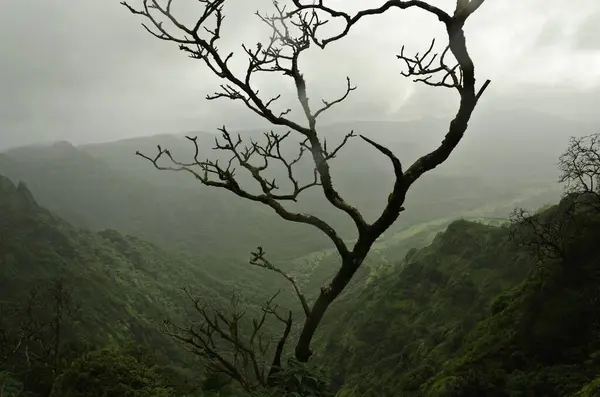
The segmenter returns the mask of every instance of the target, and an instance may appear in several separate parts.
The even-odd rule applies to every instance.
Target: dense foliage
[[[24,183],[15,186],[8,178],[0,177],[0,326],[0,368],[4,366],[23,379],[29,379],[29,387],[40,391],[49,389],[49,384],[63,367],[80,352],[97,346],[126,344],[132,341],[153,348],[168,364],[179,365],[188,359],[170,339],[158,332],[164,319],[178,320],[186,317],[187,306],[180,288],[188,285],[206,301],[225,302],[224,298],[236,287],[236,277],[227,271],[227,265],[212,258],[202,258],[170,253],[142,240],[110,230],[97,233],[75,228],[38,205]],[[259,285],[245,284],[247,290],[258,297],[262,295]]]
[[[173,393],[157,368],[137,357],[126,355],[118,351],[107,349],[87,353],[76,360],[55,380],[50,397],[68,397],[107,396],[114,397],[172,397]]]

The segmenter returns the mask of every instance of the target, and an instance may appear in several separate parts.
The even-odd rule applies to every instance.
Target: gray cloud
[[[204,96],[218,88],[218,81],[197,61],[187,59],[174,45],[151,38],[139,25],[141,20],[131,15],[115,0],[4,0],[6,4],[0,16],[0,47],[4,49],[0,65],[0,147],[40,141],[65,139],[75,142],[101,141],[138,135],[214,128],[223,123],[237,127],[255,125],[260,122],[240,104],[204,101]],[[486,99],[493,103],[517,103],[540,109],[558,109],[569,117],[595,117],[594,113],[575,102],[596,99],[600,80],[600,7],[597,0],[578,0],[578,8],[563,0],[487,1],[467,26],[469,44],[480,78],[491,78],[493,82]],[[359,88],[346,104],[331,113],[327,121],[346,119],[391,119],[450,113],[455,103],[452,93],[415,85],[400,76],[400,65],[394,57],[403,43],[409,51],[420,51],[436,36],[443,46],[444,29],[435,18],[421,11],[397,11],[363,20],[347,38],[322,51],[312,50],[302,61],[303,70],[308,80],[311,98],[333,97],[344,90],[345,76],[350,76]],[[264,29],[252,12],[256,9],[269,9],[269,1],[230,0],[227,6],[226,33],[220,48],[238,50],[242,41],[251,45],[266,37]],[[283,92],[282,107],[295,102],[291,82],[272,76],[256,81],[263,94]],[[332,0],[331,5],[353,8],[372,6],[377,2],[362,0],[351,2]],[[193,0],[180,0],[182,15],[192,18]],[[450,10],[455,0],[440,0],[435,3]]]
[[[577,28],[574,41],[578,49],[596,51],[600,50],[600,5],[597,5],[597,9],[588,13],[581,24]]]

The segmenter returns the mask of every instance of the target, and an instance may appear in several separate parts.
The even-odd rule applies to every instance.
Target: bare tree
[[[568,232],[574,227],[575,221],[574,211],[575,206],[571,205],[562,213],[546,215],[542,220],[542,214],[532,213],[522,208],[518,208],[512,211],[510,218],[511,222],[509,233],[509,239],[521,247],[526,248],[533,254],[538,261],[538,265],[542,266],[549,260],[567,261],[571,242],[572,233]]]
[[[591,194],[600,200],[600,134],[597,133],[582,137],[571,137],[567,148],[563,154],[559,158],[559,167],[561,174],[559,181],[565,184],[565,190],[567,194],[572,193],[580,194],[583,193]]]
[[[189,161],[176,160],[170,151],[159,146],[156,155],[137,154],[149,161],[158,169],[191,173],[201,184],[226,189],[243,198],[270,206],[282,219],[314,226],[329,238],[339,253],[340,263],[338,271],[328,284],[322,287],[319,295],[305,311],[304,323],[295,347],[295,357],[302,362],[308,361],[311,355],[311,341],[327,309],[345,288],[361,265],[376,239],[395,222],[402,211],[407,191],[418,178],[446,161],[463,137],[472,114],[489,81],[477,89],[474,64],[468,52],[463,28],[468,18],[483,4],[485,0],[458,0],[452,14],[424,1],[414,0],[407,1],[389,0],[379,7],[365,9],[353,15],[334,9],[321,0],[305,3],[301,0],[291,0],[288,8],[275,1],[273,15],[256,14],[271,30],[270,39],[253,47],[241,46],[248,59],[247,69],[240,75],[229,66],[233,53],[223,54],[218,47],[224,18],[223,11],[225,0],[199,0],[202,10],[192,24],[185,24],[190,15],[175,15],[174,0],[138,0],[141,5],[135,6],[126,1],[121,2],[130,12],[145,18],[144,28],[158,39],[175,43],[192,58],[202,61],[223,83],[219,92],[207,96],[208,100],[224,98],[243,103],[250,110],[272,124],[290,129],[286,134],[266,133],[264,143],[252,141],[244,146],[240,137],[233,137],[224,126],[214,149],[231,153],[231,159],[224,164],[199,158],[200,149],[196,137],[188,137],[195,149],[195,157]],[[355,134],[350,131],[339,146],[330,149],[318,132],[317,121],[322,114],[345,100],[356,88],[347,77],[345,91],[337,99],[324,99],[317,104],[309,100],[307,85],[300,66],[300,56],[313,45],[322,48],[345,37],[356,24],[365,17],[381,14],[391,9],[409,9],[419,9],[437,18],[446,28],[449,43],[441,53],[434,52],[435,40],[423,54],[405,55],[404,47],[398,57],[405,66],[404,75],[430,86],[452,88],[460,97],[459,106],[444,138],[438,147],[422,156],[406,169],[392,151],[362,135],[362,139],[391,160],[394,169],[395,181],[386,206],[374,222],[367,222],[359,210],[342,197],[336,189],[331,176],[329,162]],[[359,237],[351,248],[332,226],[319,217],[286,209],[285,202],[296,202],[302,192],[315,187],[320,189],[329,203],[352,219]],[[253,77],[268,72],[282,74],[293,81],[304,122],[297,122],[290,117],[291,109],[275,110],[274,106],[281,96],[264,97],[253,86]],[[283,164],[292,189],[283,191],[274,180],[267,179],[264,172],[271,163]],[[314,178],[301,183],[294,175],[295,166],[304,155],[309,155],[314,165]],[[281,144],[293,132],[301,140],[297,158],[287,159],[281,154]],[[236,167],[247,171],[260,188],[260,194],[243,189],[236,177]],[[319,34],[328,18],[341,20],[345,25],[338,34],[324,38]]]
[[[188,290],[183,289],[187,296],[193,302],[194,308],[200,319],[199,323],[188,326],[181,326],[165,320],[163,333],[170,336],[190,352],[201,357],[206,361],[208,370],[214,373],[223,373],[236,381],[248,392],[272,386],[276,375],[280,371],[283,349],[292,328],[292,312],[280,313],[274,301],[279,293],[271,297],[261,308],[261,315],[246,322],[247,315],[246,308],[242,307],[238,295],[234,294],[227,310],[215,307],[211,308],[202,303],[200,299],[192,297]],[[271,338],[263,331],[270,319],[274,319],[284,325],[282,335],[273,348]]]
[[[600,211],[600,134],[593,134],[587,136],[570,138],[567,148],[559,158],[558,166],[561,173],[559,181],[564,184],[564,192],[568,197],[557,206],[555,211],[543,211],[539,213],[533,213],[521,208],[515,209],[511,214],[512,225],[510,231],[510,238],[519,245],[528,248],[535,256],[541,266],[548,261],[561,261],[565,264],[570,258],[574,243],[596,226],[596,217],[589,217],[590,211]]]
[[[65,355],[65,344],[69,337],[66,332],[79,309],[79,303],[73,299],[72,295],[65,282],[59,278],[52,281],[47,288],[36,287],[31,289],[24,300],[20,302],[6,302],[0,309],[0,315],[6,324],[0,324],[0,368],[5,367],[9,369],[17,368],[20,372],[34,372],[36,377],[41,378],[42,371],[52,381],[60,371]]]

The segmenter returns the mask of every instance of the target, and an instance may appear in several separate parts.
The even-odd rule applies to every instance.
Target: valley
[[[181,392],[214,387],[211,372],[198,379],[188,371],[199,363],[164,332],[164,323],[185,324],[198,316],[189,297],[219,310],[228,307],[231,294],[237,294],[251,315],[259,315],[262,303],[279,290],[278,303],[300,317],[303,310],[286,279],[268,270],[254,267],[245,260],[254,245],[273,246],[272,263],[292,278],[310,303],[336,271],[337,254],[302,227],[277,228],[272,215],[263,208],[223,195],[223,200],[216,198],[221,193],[165,176],[165,172],[124,169],[125,157],[101,158],[101,146],[79,148],[64,142],[52,145],[14,149],[0,155],[2,182],[2,301],[26,301],[29,292],[62,284],[76,298],[80,309],[74,319],[63,319],[73,335],[87,335],[84,342],[73,336],[83,352],[91,346],[111,346],[119,349],[132,344],[153,348],[159,367],[169,375],[154,375]],[[452,396],[453,372],[471,364],[450,359],[454,354],[472,354],[470,344],[483,337],[480,331],[502,320],[503,312],[489,311],[501,299],[513,299],[503,305],[516,305],[511,322],[525,307],[519,296],[526,300],[538,279],[528,252],[508,243],[509,212],[516,207],[545,208],[559,197],[560,185],[551,183],[519,188],[503,196],[482,186],[478,197],[450,196],[449,202],[425,202],[430,211],[389,230],[376,242],[360,271],[327,315],[314,342],[319,349],[316,362],[326,372],[339,396],[401,395],[416,396]],[[112,153],[128,154],[130,142],[106,144]],[[405,375],[392,382],[388,378],[390,361]],[[222,393],[237,393],[228,380],[220,386]],[[439,175],[439,183],[446,186],[457,177]],[[265,329],[266,334],[278,334],[276,322]],[[363,205],[369,205],[369,197],[356,191]],[[21,379],[26,381],[33,368],[25,367]],[[470,177],[461,183],[478,185],[477,177]],[[45,393],[43,381],[31,391]],[[574,379],[569,390],[585,385]],[[317,202],[305,203],[317,212]],[[293,328],[290,335],[297,338],[299,329]],[[362,171],[377,174],[377,168]],[[376,337],[377,349],[370,348]],[[363,368],[362,362],[374,363]]]
[[[562,1],[416,0],[361,1],[309,0],[129,0],[51,1],[16,0],[0,11],[0,277],[0,397],[600,397],[600,119],[593,103],[600,103],[600,8],[597,0]]]

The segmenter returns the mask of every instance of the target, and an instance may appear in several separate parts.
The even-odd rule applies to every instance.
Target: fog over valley
[[[6,0],[0,16],[0,231],[0,397],[245,397],[517,397],[600,397],[600,267],[600,113],[600,3],[596,0],[424,0],[251,0]]]

